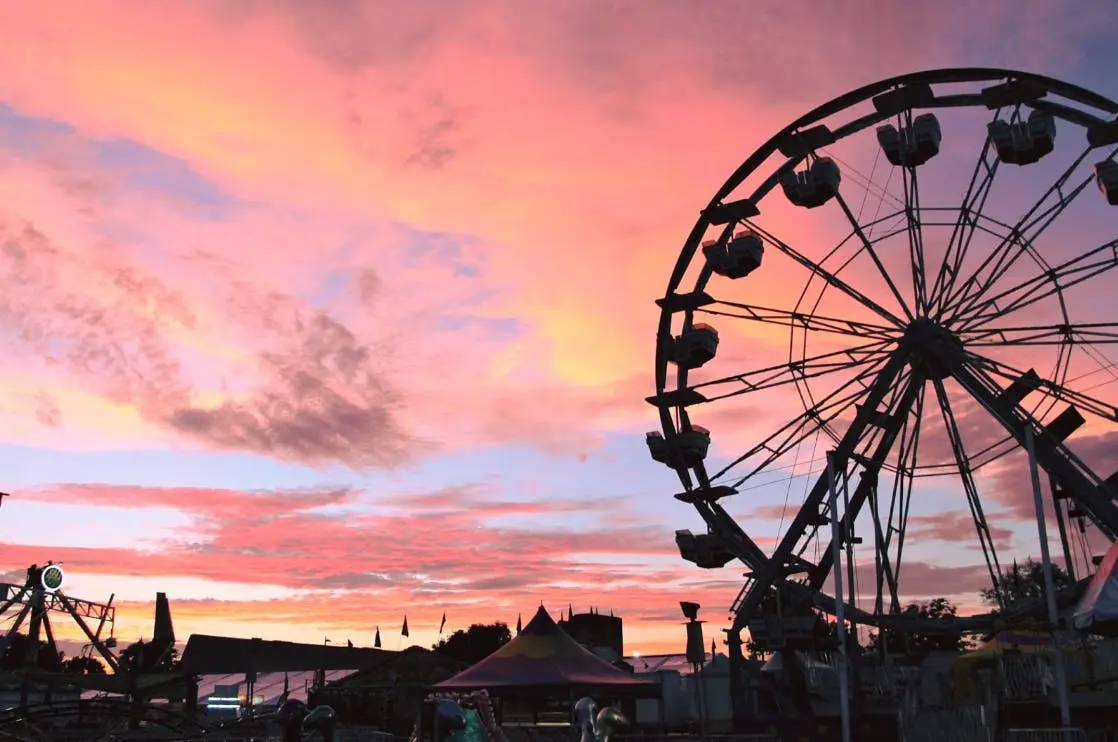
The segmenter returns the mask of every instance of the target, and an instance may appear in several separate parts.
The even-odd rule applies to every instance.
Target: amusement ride
[[[732,606],[728,637],[735,722],[742,719],[743,629],[756,649],[779,650],[809,632],[819,612],[835,616],[840,640],[854,624],[902,636],[918,632],[985,632],[1025,611],[1045,618],[1043,602],[963,617],[930,617],[904,610],[907,597],[927,594],[903,577],[921,568],[935,523],[946,524],[957,556],[981,558],[994,597],[1008,565],[1007,542],[1040,538],[1046,565],[1050,563],[1043,515],[1031,530],[997,526],[995,519],[1042,513],[1041,492],[1055,515],[1064,564],[1082,580],[1118,531],[1118,480],[1106,466],[1118,412],[1104,392],[1118,377],[1110,349],[1118,340],[1113,287],[1118,258],[1118,103],[1076,85],[1025,72],[970,68],[927,71],[885,79],[839,96],[790,123],[752,153],[713,196],[683,245],[661,299],[655,358],[655,394],[647,399],[659,411],[660,429],[646,436],[651,457],[675,471],[683,490],[674,497],[693,506],[707,530],[676,532],[682,557],[710,570],[736,561],[746,566],[745,583]]]

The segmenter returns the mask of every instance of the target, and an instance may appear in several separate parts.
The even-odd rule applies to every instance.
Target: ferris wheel
[[[1118,103],[1080,87],[1038,75],[998,69],[945,69],[893,77],[844,94],[794,121],[754,152],[716,193],[686,240],[659,305],[653,403],[662,427],[646,436],[651,456],[675,471],[683,487],[676,499],[692,504],[707,526],[707,533],[676,532],[682,556],[708,569],[743,562],[747,580],[733,607],[732,637],[752,623],[773,594],[796,596],[827,612],[845,611],[861,624],[906,630],[905,596],[921,595],[919,566],[948,551],[956,566],[985,563],[990,588],[998,586],[1014,544],[1028,543],[1029,531],[1019,527],[1042,487],[1053,502],[1068,568],[1089,569],[1094,549],[1118,535],[1118,477],[1093,470],[1107,434],[1117,432],[1118,308],[1114,286],[1118,260]],[[843,554],[852,579],[829,595],[823,589]],[[976,629],[993,623],[986,613],[969,622]]]

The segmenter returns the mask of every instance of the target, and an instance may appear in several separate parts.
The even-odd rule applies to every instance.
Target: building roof
[[[258,675],[253,688],[257,706],[274,706],[287,688],[288,698],[306,702],[309,688],[314,682],[315,671],[303,671],[299,672],[274,672],[262,673]],[[198,680],[198,698],[200,703],[204,705],[210,696],[215,695],[218,688],[227,688],[235,687],[237,695],[243,695],[247,689],[243,672],[219,675],[203,675]],[[336,682],[353,673],[351,669],[326,671],[326,683]]]
[[[191,634],[182,653],[182,667],[193,674],[203,675],[244,673],[253,669],[256,673],[312,671],[318,669],[333,670],[353,670],[370,666],[395,653],[388,650],[255,639],[249,639]]]
[[[632,666],[636,673],[651,673],[665,671],[673,671],[678,672],[682,675],[691,675],[694,669],[687,659],[686,654],[678,653],[667,654],[635,655],[623,658],[623,661]],[[705,663],[713,660],[715,656],[708,651],[705,655]]]
[[[445,680],[466,669],[467,665],[453,658],[432,650],[417,646],[412,646],[343,678],[337,682],[328,684],[331,690],[350,690],[391,685],[420,685],[427,687],[440,681]]]
[[[557,625],[542,605],[532,620],[511,641],[477,664],[434,687],[445,690],[486,689],[521,687],[579,687],[641,688],[650,684],[614,667],[580,645]]]

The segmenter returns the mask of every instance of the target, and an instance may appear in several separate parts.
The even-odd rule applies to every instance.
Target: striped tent
[[[508,643],[474,666],[435,686],[439,690],[459,690],[514,688],[554,688],[607,689],[618,691],[656,690],[656,686],[615,667],[584,648],[559,627],[542,605],[531,621]]]

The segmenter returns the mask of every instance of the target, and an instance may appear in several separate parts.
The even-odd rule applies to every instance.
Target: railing
[[[1001,672],[1001,696],[1008,700],[1030,700],[1048,697],[1049,691],[1055,686],[1053,667],[1049,658],[1038,655],[1027,655],[1013,656],[1007,655],[1002,657],[999,665]]]
[[[1005,742],[1088,742],[1088,736],[1083,729],[1075,727],[1060,728],[1009,729],[1005,730]]]
[[[901,735],[903,742],[940,742],[947,740],[954,742],[989,742],[993,739],[992,714],[987,712],[981,705],[936,711],[926,711],[904,715],[901,720]]]
[[[700,738],[707,742],[781,742],[781,738],[775,733],[757,733],[755,734],[706,734]],[[613,737],[618,742],[664,742],[668,740],[672,742],[685,742],[689,739],[699,740],[700,736],[696,734],[692,736],[675,734],[669,736],[661,734],[620,734]]]
[[[384,731],[348,728],[335,730],[334,742],[396,742],[396,737]],[[209,735],[203,738],[207,742],[223,742],[227,740],[239,742],[283,742],[283,737],[279,735],[255,736],[219,736]],[[125,736],[122,740],[126,739],[130,742],[143,742],[144,738]],[[168,738],[164,736],[150,738],[153,742],[158,739],[167,742]],[[109,741],[117,738],[110,736]],[[82,737],[83,741],[90,737]]]
[[[920,669],[914,666],[888,665],[875,664],[864,669],[860,668],[858,680],[862,688],[872,697],[877,699],[898,701],[904,699],[911,691],[919,686],[920,680]]]
[[[1064,655],[1068,683],[1073,691],[1081,689],[1092,690],[1104,690],[1118,688],[1118,640],[1105,640],[1084,650],[1073,645]]]
[[[350,729],[336,729],[334,738],[335,742],[394,742],[395,738],[391,733],[378,730],[348,728]]]

